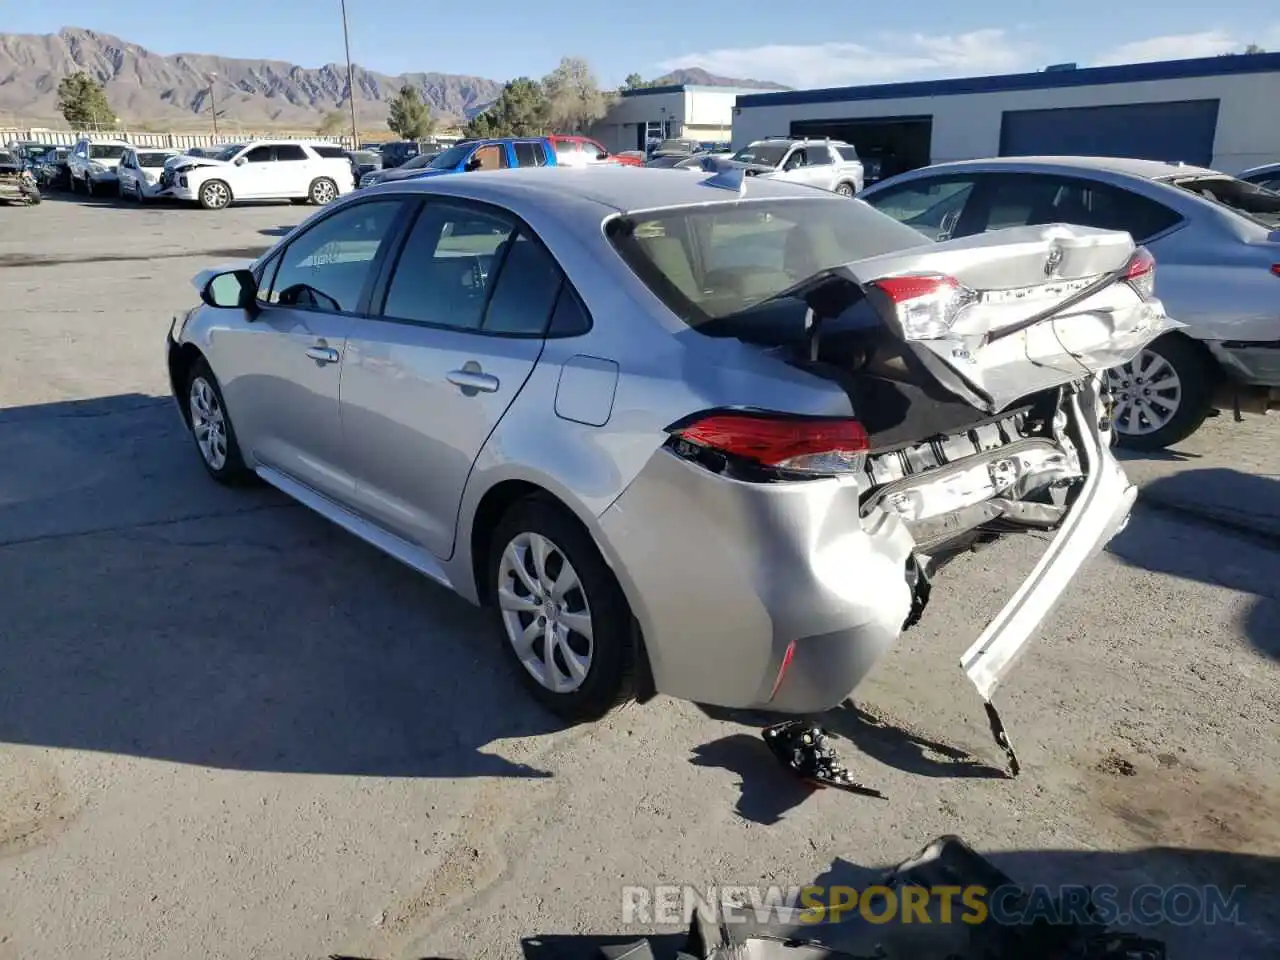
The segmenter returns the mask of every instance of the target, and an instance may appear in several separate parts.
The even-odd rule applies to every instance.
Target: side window
[[[498,269],[496,284],[486,309],[481,329],[486,332],[516,335],[544,335],[563,279],[560,268],[542,244],[519,232],[508,246]]]
[[[814,147],[805,148],[806,166],[825,165],[830,165],[831,161],[829,148],[825,146],[812,146]]]
[[[247,163],[267,163],[272,161],[273,157],[273,148],[269,146],[261,146],[252,149],[248,153],[244,155]]]
[[[529,141],[524,142],[515,142],[514,147],[518,167],[546,166],[546,157],[542,144]]]
[[[318,157],[328,159],[341,159],[346,157],[346,153],[339,146],[315,145],[310,148]]]
[[[282,144],[275,147],[275,161],[303,161],[309,159],[301,145],[291,144]]]
[[[1175,225],[1181,219],[1178,214],[1158,202],[1122,189],[1099,183],[1089,183],[1083,186],[1084,200],[1089,214],[1088,219],[1080,222],[1090,226],[1129,232],[1136,243],[1142,243]]]
[[[582,143],[582,150],[589,160],[596,161],[601,154],[608,155],[608,151],[600,144],[594,141],[588,140]]]
[[[570,284],[566,281],[561,286],[548,331],[548,335],[561,337],[583,335],[592,328],[589,314]]]
[[[782,170],[793,170],[805,166],[805,157],[803,148],[795,148],[787,157],[782,166]]]
[[[455,204],[433,203],[425,207],[418,216],[401,251],[388,287],[382,314],[385,318],[470,330],[480,329],[486,301],[504,246],[514,232],[514,224],[500,216]]]
[[[835,148],[840,159],[847,162],[857,161],[859,158],[856,148],[851,145],[840,145]]]
[[[566,165],[573,162],[581,157],[580,144],[578,141],[557,140],[555,143],[555,149],[558,163]]]
[[[133,160],[133,155],[132,151],[126,151],[123,155],[120,162],[120,166],[127,169],[131,169],[134,165]]]
[[[1060,179],[1042,176],[1009,174],[991,177],[989,182],[985,229],[989,231],[1006,228],[1057,222],[1079,222],[1073,215],[1081,205],[1079,188],[1073,188]]]
[[[497,143],[478,148],[472,155],[468,162],[469,169],[484,170],[500,169],[506,166],[505,148]]]
[[[975,182],[972,178],[950,178],[946,179],[918,179],[865,198],[865,202],[880,212],[916,230],[931,240],[940,241],[951,237],[974,188]]]
[[[350,312],[356,310],[378,253],[402,207],[399,200],[384,200],[352,205],[323,219],[291,242],[284,252],[267,301],[278,305],[329,312]]]

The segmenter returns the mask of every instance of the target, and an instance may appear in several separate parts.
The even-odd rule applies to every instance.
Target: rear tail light
[[[700,415],[667,428],[678,444],[688,445],[690,449],[680,450],[684,454],[713,453],[777,471],[815,476],[830,475],[861,470],[871,443],[863,426],[854,419],[793,416],[784,414],[722,411]]]
[[[1272,274],[1280,278],[1280,264],[1273,264],[1270,269]]]
[[[1154,294],[1155,272],[1155,259],[1145,247],[1138,247],[1127,264],[1125,272],[1125,280],[1144,300],[1152,298]]]
[[[890,303],[904,340],[923,340],[936,339],[947,335],[965,308],[977,300],[977,294],[951,277],[939,275],[908,275],[882,278],[869,285],[884,295]]]
[[[782,683],[793,660],[795,651],[795,641],[791,640],[785,650],[778,673],[772,686],[769,698],[770,702],[775,697]]]

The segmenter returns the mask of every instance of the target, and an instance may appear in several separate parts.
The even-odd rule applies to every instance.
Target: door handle
[[[332,348],[319,346],[314,346],[309,348],[305,351],[306,356],[320,363],[335,363],[339,362],[340,356],[337,350]]]
[[[450,371],[446,376],[449,382],[461,388],[465,391],[469,390],[489,393],[496,392],[500,386],[500,382],[498,378],[492,375],[483,373],[478,369],[462,369]]]

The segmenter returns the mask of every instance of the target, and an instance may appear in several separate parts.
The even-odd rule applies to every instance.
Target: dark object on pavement
[[[817,725],[803,720],[791,720],[767,727],[762,732],[762,736],[775,756],[787,767],[803,779],[819,786],[836,788],[860,795],[885,799],[884,795],[876,790],[855,782],[830,745],[828,732]]]

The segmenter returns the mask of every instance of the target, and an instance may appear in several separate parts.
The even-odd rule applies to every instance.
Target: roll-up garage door
[[[1126,157],[1189,163],[1204,166],[1212,165],[1219,100],[1213,99],[1040,110],[1004,111],[1002,122],[1000,152],[1002,156],[1062,155]]]

